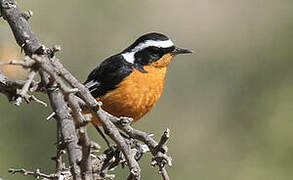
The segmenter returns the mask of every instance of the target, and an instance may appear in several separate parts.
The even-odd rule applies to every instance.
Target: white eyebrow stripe
[[[153,46],[155,47],[162,48],[166,48],[171,47],[175,44],[169,39],[168,40],[160,41],[151,40],[147,40],[137,45],[133,50],[133,52],[137,52],[147,47]]]
[[[134,57],[135,53],[147,47],[151,47],[152,46],[160,48],[168,48],[174,46],[174,43],[169,39],[167,40],[161,41],[151,40],[147,40],[141,43],[140,43],[134,48],[129,52],[126,52],[122,54],[122,55],[126,61],[130,63],[134,63],[135,58]]]

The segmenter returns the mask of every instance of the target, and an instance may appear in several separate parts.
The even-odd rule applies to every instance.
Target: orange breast
[[[170,56],[164,57],[164,55],[162,59],[151,65],[143,66],[147,73],[143,73],[135,69],[134,71],[119,84],[117,88],[109,92],[105,95],[98,99],[103,102],[102,108],[113,115],[117,117],[125,116],[126,117],[132,117],[134,122],[138,120],[148,112],[150,111],[152,107],[156,104],[162,93],[168,64],[173,57],[174,56]],[[96,116],[92,118],[94,123],[100,125],[100,123]]]

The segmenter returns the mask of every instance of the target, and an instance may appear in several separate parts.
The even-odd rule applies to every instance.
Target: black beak
[[[180,48],[175,46],[175,49],[170,53],[177,55],[177,54],[181,54],[192,53],[192,51],[187,49]]]

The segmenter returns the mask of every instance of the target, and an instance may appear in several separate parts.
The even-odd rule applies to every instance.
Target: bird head
[[[138,70],[143,71],[144,71],[143,66],[150,65],[160,68],[160,67],[164,67],[168,66],[168,65],[175,55],[181,54],[192,53],[192,51],[175,46],[173,42],[167,36],[160,33],[147,33],[149,34],[145,34],[140,37],[132,44],[121,53],[121,54],[125,60],[129,63],[133,64]]]

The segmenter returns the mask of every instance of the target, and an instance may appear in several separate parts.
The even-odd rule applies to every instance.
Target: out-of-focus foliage
[[[123,49],[143,33],[153,31],[166,32],[179,46],[193,49],[194,54],[177,57],[169,69],[164,93],[158,104],[151,113],[134,126],[159,136],[167,126],[171,129],[171,139],[169,143],[169,149],[173,159],[173,167],[168,169],[172,179],[262,180],[293,179],[293,119],[293,53],[292,49],[293,31],[293,0],[256,0],[240,1],[228,0],[220,1],[216,0],[146,1],[123,0],[111,1],[63,1],[27,0],[17,2],[23,10],[32,9],[35,14],[30,21],[34,30],[44,42],[60,44],[63,49],[58,55],[66,67],[82,82],[92,69],[105,58]],[[0,177],[7,179],[31,179],[16,175],[12,177],[6,172],[9,167],[25,167],[29,169],[40,168],[44,171],[52,171],[55,165],[49,158],[54,155],[55,131],[55,122],[44,120],[50,113],[50,108],[46,108],[34,103],[16,108],[13,104],[8,104],[7,98],[0,96]],[[21,57],[20,50],[16,45],[8,25],[1,19],[0,24],[0,53],[1,61]],[[150,165],[150,157],[144,157],[141,163],[143,170],[143,179],[160,179]],[[14,78],[25,77],[18,69],[9,69],[9,74]],[[125,179],[127,171],[118,170],[119,179]],[[100,140],[95,130],[91,128],[90,132],[93,139]]]

